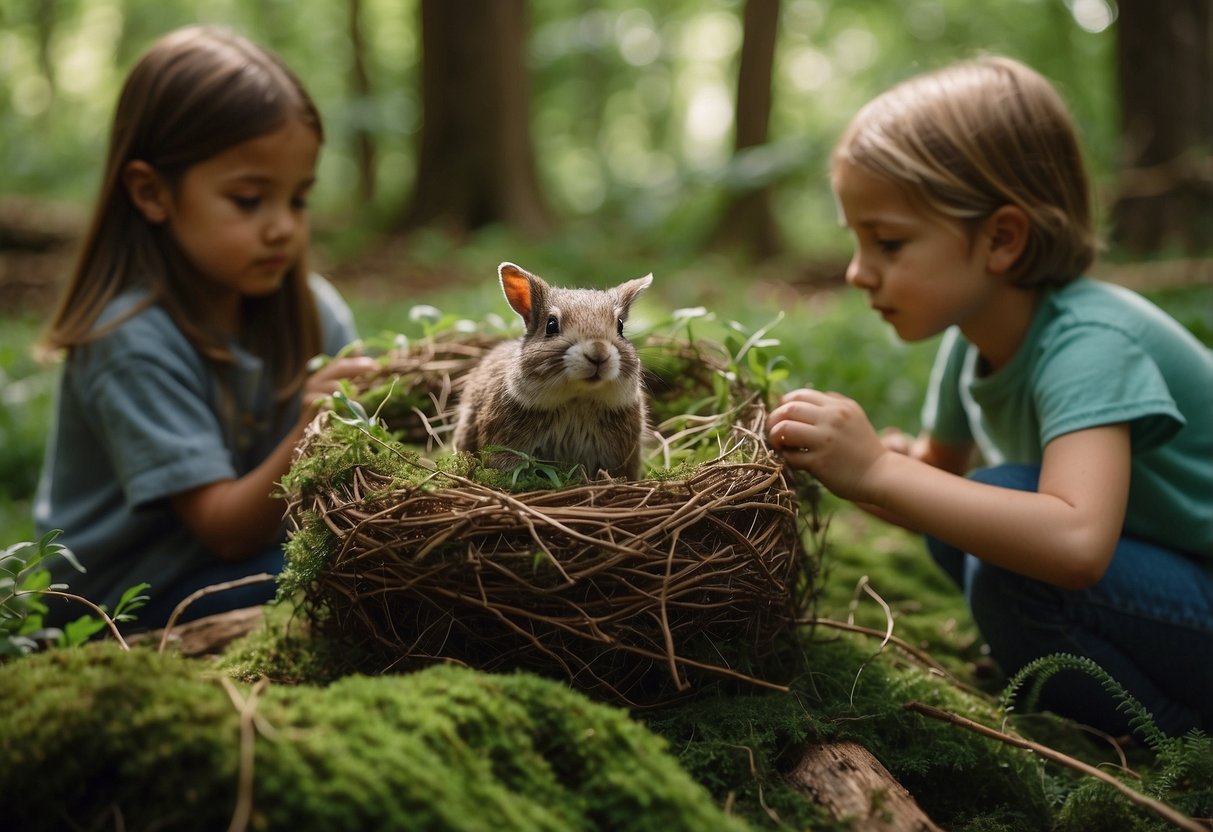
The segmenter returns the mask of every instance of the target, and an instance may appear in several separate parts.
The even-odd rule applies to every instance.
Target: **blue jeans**
[[[281,546],[275,546],[247,560],[236,563],[229,563],[217,560],[169,585],[148,590],[150,603],[134,612],[138,619],[132,627],[139,629],[163,627],[178,604],[196,590],[264,572],[277,576],[284,568],[284,554]],[[276,581],[264,581],[203,596],[191,603],[177,620],[180,623],[223,612],[266,603],[275,597]]]
[[[993,566],[929,536],[926,544],[936,562],[961,587],[981,633],[990,646],[992,656],[1009,675],[1038,657],[1064,652],[1088,657],[1110,674],[1149,710],[1162,731],[1175,736],[1196,727],[1213,732],[1213,565],[1145,541],[1123,535],[1105,575],[1094,586],[1078,591],[1059,588]],[[1117,702],[1085,673],[1065,671],[1052,678],[1043,688],[1040,706],[1116,735],[1128,733],[1127,718],[1115,709]],[[1004,465],[976,471],[972,480],[1022,491],[1037,491],[1040,468],[1032,466]]]

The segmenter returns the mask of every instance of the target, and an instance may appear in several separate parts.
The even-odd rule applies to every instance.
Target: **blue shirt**
[[[1008,365],[984,377],[978,371],[978,350],[954,329],[945,336],[937,358],[922,421],[933,438],[943,442],[975,441],[989,465],[1005,462],[1040,465],[1045,446],[1059,435],[1104,425],[1128,423],[1132,442],[1130,491],[1124,527],[1129,534],[1213,560],[1213,353],[1177,322],[1142,297],[1126,289],[1086,278],[1044,295],[1022,344]]]
[[[52,528],[64,531],[57,541],[70,548],[87,571],[80,574],[64,562],[50,566],[55,581],[69,584],[69,591],[112,608],[124,590],[140,581],[163,587],[202,566],[214,563],[214,556],[182,522],[166,498],[195,487],[245,475],[269,455],[294,424],[299,414],[299,398],[279,408],[274,399],[274,372],[257,357],[237,345],[230,345],[234,360],[224,387],[213,365],[199,354],[162,308],[152,305],[129,317],[108,334],[73,350],[59,381],[56,410],[33,512],[39,535]],[[314,275],[311,284],[321,322],[324,351],[332,356],[356,337],[352,315],[342,298],[328,282]],[[134,291],[116,298],[100,315],[98,327],[125,314],[145,296]]]

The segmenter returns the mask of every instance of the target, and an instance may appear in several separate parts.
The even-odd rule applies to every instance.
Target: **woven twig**
[[[764,440],[765,409],[758,396],[746,396],[719,457],[696,468],[686,479],[633,481],[601,480],[555,490],[509,493],[427,466],[422,484],[394,478],[359,464],[339,484],[293,499],[291,517],[318,517],[337,544],[329,567],[307,592],[309,602],[328,611],[322,618],[345,635],[354,635],[394,661],[455,661],[490,670],[521,667],[564,676],[575,686],[618,703],[646,707],[683,694],[706,675],[772,686],[752,673],[749,664],[801,615],[810,565],[800,543],[799,496]],[[451,354],[431,344],[420,348],[430,357],[418,363],[417,352],[391,365],[411,381],[426,377],[436,409],[423,417],[430,442],[445,424],[442,393],[453,388]],[[327,439],[322,419],[314,424],[302,453],[315,452]],[[429,378],[425,374],[441,361],[445,369]]]

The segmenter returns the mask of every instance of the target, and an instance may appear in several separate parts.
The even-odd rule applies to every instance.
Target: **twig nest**
[[[285,485],[293,530],[281,592],[302,592],[304,608],[318,625],[357,643],[381,670],[444,660],[487,670],[522,668],[565,678],[571,685],[606,700],[635,707],[658,705],[712,680],[731,678],[774,687],[761,677],[761,660],[803,612],[811,587],[812,563],[802,544],[801,507],[804,496],[765,442],[765,397],[730,372],[722,349],[702,342],[652,341],[642,348],[655,423],[645,480],[561,480],[567,473],[538,460],[527,471],[506,473],[484,468],[471,456],[444,452],[441,443],[449,433],[459,378],[492,343],[450,336],[413,344],[386,357],[383,379],[359,398],[368,414],[377,410],[394,437],[368,417],[325,413],[311,425]]]

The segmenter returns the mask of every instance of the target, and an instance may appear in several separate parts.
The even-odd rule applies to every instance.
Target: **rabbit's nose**
[[[598,341],[587,346],[584,353],[587,359],[596,365],[600,365],[609,360],[610,356],[609,347],[605,344]]]

